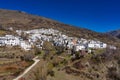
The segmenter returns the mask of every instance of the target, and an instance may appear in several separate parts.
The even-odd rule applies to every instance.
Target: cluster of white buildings
[[[4,37],[0,37],[0,46],[10,45],[11,46],[15,46],[19,44],[19,40],[20,38],[19,37],[15,37],[11,35],[5,35]]]
[[[5,35],[4,37],[0,37],[0,46],[20,46],[22,48],[26,50],[30,50],[31,49],[31,45],[26,41],[25,41],[21,38],[17,36],[18,37],[16,37],[12,35]]]
[[[97,49],[102,48],[106,48],[107,46],[107,44],[99,41],[97,40],[89,40],[81,38],[71,37],[69,37],[65,35],[61,32],[57,30],[51,29],[47,29],[41,28],[43,29],[37,29],[25,31],[20,30],[16,30],[16,32],[19,36],[16,37],[11,35],[7,35],[3,37],[0,37],[0,46],[7,46],[5,45],[14,46],[19,46],[24,49],[27,50],[31,50],[31,49],[33,45],[39,48],[42,48],[44,41],[48,41],[53,42],[53,45],[58,46],[63,46],[68,48],[69,49],[74,49],[76,51],[84,50],[88,49],[87,50],[92,48]],[[22,37],[18,37],[24,34],[27,38],[25,41]]]

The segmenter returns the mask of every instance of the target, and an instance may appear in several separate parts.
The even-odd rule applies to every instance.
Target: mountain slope
[[[108,35],[100,33],[95,32],[87,29],[81,28],[80,28],[73,26],[61,23],[62,22],[59,22],[46,18],[39,16],[37,16],[29,14],[26,13],[21,11],[5,10],[1,9],[0,12],[0,27],[5,30],[6,30],[10,27],[13,27],[14,30],[19,29],[26,30],[38,28],[52,28],[57,29],[61,31],[70,36],[83,37],[81,38],[92,39],[98,39],[102,41],[107,43],[117,45],[115,46],[120,45],[120,41],[112,37],[109,37]]]
[[[114,31],[109,32],[106,34],[108,34],[119,39],[120,39],[120,30],[116,30]]]

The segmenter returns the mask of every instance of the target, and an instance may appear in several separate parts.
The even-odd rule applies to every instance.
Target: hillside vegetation
[[[119,77],[120,71],[120,48],[119,50],[120,44],[120,40],[111,36],[107,35],[109,34],[98,33],[90,30],[69,25],[53,20],[39,16],[28,14],[24,12],[20,11],[6,10],[1,9],[0,12],[0,36],[2,36],[6,34],[19,35],[14,31],[19,30],[30,30],[44,28],[51,28],[59,31],[70,37],[76,38],[82,38],[96,40],[106,43],[109,45],[113,45],[118,48],[115,49],[107,47],[105,48],[91,48],[90,47],[91,51],[89,54],[88,50],[83,50],[75,51],[74,49],[70,49],[65,46],[55,46],[52,41],[44,41],[44,42],[41,49],[33,45],[31,49],[31,50],[26,51],[18,46],[14,46],[14,47],[6,45],[7,46],[1,46],[0,49],[0,80],[11,80],[19,75],[28,67],[32,64],[33,64],[33,60],[32,60],[36,55],[40,61],[30,70],[23,76],[18,80],[120,80],[120,75]],[[21,36],[23,37],[26,42],[28,36],[30,35],[24,35],[24,32]],[[36,44],[40,44],[42,42],[38,39],[36,43]],[[54,36],[60,37],[61,36],[55,35]],[[61,41],[57,40],[55,41],[59,42]],[[51,34],[47,34],[45,35],[49,35]],[[53,32],[55,31],[50,31]],[[54,38],[53,36],[51,37]]]
[[[13,29],[17,29],[28,30],[38,28],[50,28],[57,29],[61,31],[70,36],[74,36],[88,39],[97,39],[106,43],[113,44],[117,46],[119,46],[120,44],[120,40],[114,38],[102,33],[98,33],[87,29],[82,28],[78,28],[78,27],[65,24],[61,23],[62,22],[57,22],[57,21],[46,18],[39,16],[37,16],[29,14],[26,13],[21,11],[5,10],[1,9],[0,12],[0,24],[2,29],[7,30],[11,27],[15,28]]]
[[[116,38],[120,39],[120,30],[117,30],[113,31],[107,32],[107,34]]]

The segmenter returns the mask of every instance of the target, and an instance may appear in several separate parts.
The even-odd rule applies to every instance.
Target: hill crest
[[[18,29],[24,30],[28,30],[42,28],[50,28],[57,29],[61,31],[70,36],[81,37],[79,38],[94,39],[98,39],[106,43],[111,44],[120,45],[117,43],[120,43],[120,41],[119,40],[114,38],[102,33],[98,33],[90,30],[88,29],[83,28],[79,28],[75,26],[67,25],[69,24],[64,24],[60,22],[53,20],[43,17],[29,14],[21,11],[8,10],[0,9],[0,26],[6,30],[7,29],[11,27],[15,30],[20,30]]]

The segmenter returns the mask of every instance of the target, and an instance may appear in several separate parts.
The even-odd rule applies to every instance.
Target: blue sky
[[[31,14],[39,15],[42,16],[56,20],[64,23],[77,26],[86,28],[99,32],[105,32],[113,30],[120,29],[120,0],[0,0],[0,8],[4,9],[19,10],[27,12]]]

